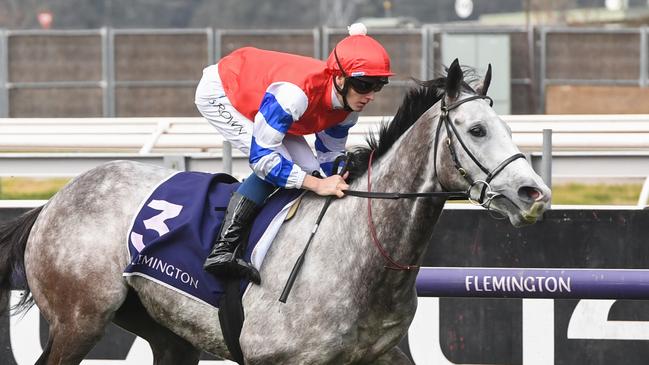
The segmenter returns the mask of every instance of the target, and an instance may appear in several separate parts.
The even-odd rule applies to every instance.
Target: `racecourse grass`
[[[554,186],[552,190],[552,200],[553,204],[563,204],[578,205],[582,204],[591,205],[636,205],[642,189],[642,184],[586,184],[571,183]]]
[[[9,200],[30,200],[49,199],[69,181],[69,178],[35,178],[13,177],[4,177],[0,179],[0,199]]]
[[[553,204],[588,205],[636,205],[643,184],[587,184],[568,183],[553,186]],[[66,178],[40,178],[6,177],[0,179],[0,199],[18,200],[23,199],[48,199],[52,196],[70,180]]]

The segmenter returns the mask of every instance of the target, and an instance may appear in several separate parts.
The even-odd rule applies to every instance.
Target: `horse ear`
[[[447,98],[454,99],[459,96],[461,88],[461,84],[463,80],[463,73],[461,68],[459,64],[459,60],[456,58],[452,63],[448,70],[447,74],[445,90]]]
[[[486,96],[488,89],[490,85],[492,74],[492,68],[490,63],[488,67],[487,71],[481,85],[479,86],[477,90],[477,94],[481,95]]]

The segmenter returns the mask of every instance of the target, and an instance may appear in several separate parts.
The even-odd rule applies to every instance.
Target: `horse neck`
[[[433,151],[435,127],[439,114],[439,107],[433,107],[428,111],[394,144],[390,150],[375,163],[371,176],[371,190],[378,192],[430,192],[438,189],[432,161],[434,157]],[[420,198],[416,199],[382,200],[376,199],[371,200],[373,221],[379,240],[391,257],[401,264],[419,265],[435,224],[444,205],[444,200],[437,198]],[[350,189],[367,190],[367,173]],[[381,268],[387,263],[379,256],[382,262],[374,266]],[[414,274],[407,279],[414,281]]]

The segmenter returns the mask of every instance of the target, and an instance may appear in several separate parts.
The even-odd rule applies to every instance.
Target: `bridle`
[[[441,113],[436,132],[434,147],[434,176],[438,176],[437,169],[437,157],[441,128],[444,124],[447,133],[446,144],[456,169],[469,184],[469,188],[465,191],[448,191],[439,179],[437,180],[444,191],[438,192],[417,193],[371,192],[371,168],[374,149],[370,154],[368,165],[368,191],[345,190],[345,195],[368,198],[368,217],[371,234],[375,245],[388,264],[384,267],[395,270],[408,271],[418,268],[418,266],[402,264],[392,259],[378,240],[372,217],[371,198],[384,199],[421,198],[444,198],[448,200],[463,200],[467,199],[476,204],[488,208],[494,198],[503,195],[492,190],[490,182],[511,163],[520,158],[526,158],[522,153],[515,154],[505,159],[491,171],[484,166],[467,147],[450,119],[449,112],[467,102],[479,99],[489,100],[490,106],[493,106],[493,101],[488,95],[473,95],[447,106],[443,95],[441,101]],[[484,179],[473,179],[461,164],[452,140],[454,135],[470,159],[487,175]],[[474,187],[482,185],[480,196],[477,201],[471,198],[471,192]]]
[[[503,194],[495,192],[491,189],[490,182],[511,163],[520,158],[526,158],[522,153],[515,154],[505,159],[491,171],[482,164],[468,148],[458,133],[456,128],[450,119],[449,114],[450,111],[467,102],[479,99],[488,100],[491,106],[493,106],[493,101],[489,96],[483,95],[473,95],[447,106],[443,96],[441,100],[441,111],[440,120],[437,127],[434,146],[434,174],[438,177],[437,168],[437,155],[441,128],[444,124],[447,133],[446,144],[456,169],[465,180],[470,184],[467,193],[469,200],[482,206],[488,206],[494,198]],[[470,158],[487,176],[483,179],[474,180],[462,166],[459,160],[452,139],[454,135],[465,152]],[[473,200],[470,193],[474,186],[478,186],[483,185],[478,201]],[[449,191],[444,186],[440,180],[437,180],[444,191]]]

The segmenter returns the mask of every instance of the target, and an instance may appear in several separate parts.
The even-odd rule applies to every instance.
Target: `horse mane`
[[[413,79],[416,85],[407,91],[400,106],[391,121],[381,123],[378,133],[378,140],[373,133],[366,138],[367,145],[354,148],[349,154],[348,170],[350,174],[348,179],[349,183],[361,176],[367,171],[370,153],[374,150],[373,161],[377,160],[391,149],[397,140],[429,109],[443,97],[446,83],[446,76],[441,76],[432,80],[424,81]],[[467,92],[475,94],[475,90],[470,86],[480,80],[473,68],[463,69],[465,77],[463,87]]]

